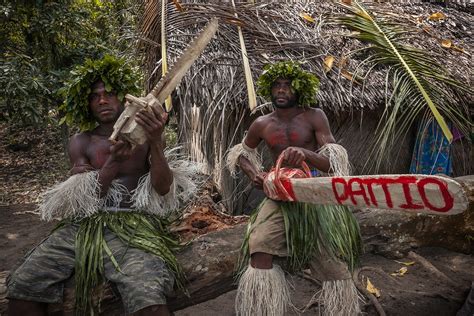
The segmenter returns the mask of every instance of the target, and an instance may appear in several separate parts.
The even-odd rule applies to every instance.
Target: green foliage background
[[[68,77],[70,71],[75,65],[83,63],[86,58],[96,59],[107,53],[120,56],[137,63],[139,59],[134,48],[136,19],[141,7],[132,0],[108,1],[65,0],[59,1],[35,0],[37,1],[12,1],[0,4],[0,43],[0,85],[2,89],[0,96],[0,120],[23,125],[42,125],[58,118],[57,108],[63,101],[57,92]]]

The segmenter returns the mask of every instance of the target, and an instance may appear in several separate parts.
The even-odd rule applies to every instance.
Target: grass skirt
[[[100,212],[79,221],[64,220],[58,224],[57,230],[63,225],[73,223],[80,224],[75,243],[76,254],[75,269],[75,291],[76,295],[75,308],[75,315],[94,314],[94,308],[92,303],[91,294],[94,288],[104,281],[104,255],[108,256],[119,272],[120,267],[104,239],[104,228],[106,227],[120,238],[125,244],[160,257],[174,274],[176,278],[178,286],[182,287],[184,276],[181,268],[173,252],[180,247],[178,242],[167,229],[168,221],[153,215],[131,212],[118,212],[112,213]]]
[[[332,255],[342,260],[347,263],[350,270],[354,268],[357,262],[362,249],[360,232],[358,224],[351,211],[346,206],[332,205],[315,205],[306,203],[292,202],[279,202],[280,209],[274,212],[282,211],[285,225],[285,231],[288,254],[288,266],[291,271],[298,271],[305,268],[318,252],[319,253],[323,247]],[[261,205],[251,217],[241,250],[241,255],[238,267],[239,272],[246,268],[250,257],[248,241],[251,233],[251,224],[255,222],[259,210],[263,203]]]

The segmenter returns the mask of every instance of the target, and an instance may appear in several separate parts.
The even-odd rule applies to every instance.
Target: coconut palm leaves
[[[431,116],[435,118],[450,143],[453,137],[447,122],[453,122],[455,126],[462,130],[467,131],[470,124],[461,111],[459,106],[455,106],[454,96],[457,90],[469,91],[462,84],[452,79],[446,71],[435,60],[429,53],[420,49],[403,44],[403,41],[412,36],[412,31],[400,23],[381,14],[375,18],[370,12],[355,0],[351,6],[343,5],[350,13],[338,19],[341,24],[354,31],[349,35],[371,45],[363,49],[368,55],[361,63],[358,68],[359,72],[362,67],[370,67],[364,78],[367,78],[371,70],[380,65],[390,66],[386,76],[386,86],[393,89],[390,96],[387,96],[385,110],[377,129],[377,136],[371,153],[376,159],[375,166],[377,170],[385,157],[401,137],[405,136],[409,128],[420,115]],[[424,113],[428,107],[430,114]]]

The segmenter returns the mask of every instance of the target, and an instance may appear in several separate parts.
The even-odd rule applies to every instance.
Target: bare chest
[[[313,150],[316,145],[315,133],[310,124],[302,120],[297,120],[290,122],[273,122],[266,127],[264,134],[264,139],[267,146],[274,152],[280,152],[286,148],[291,146],[304,148]]]
[[[112,143],[105,139],[94,139],[88,149],[86,153],[90,163],[94,168],[99,169],[104,165],[111,154],[110,151],[110,147]],[[130,174],[134,174],[138,171],[146,169],[147,150],[146,146],[141,146],[135,148],[131,155],[130,159],[123,162],[121,162],[120,169],[119,173],[123,175]]]

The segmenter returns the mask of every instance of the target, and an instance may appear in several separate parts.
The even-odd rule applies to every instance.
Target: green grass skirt
[[[108,256],[118,271],[120,271],[120,267],[104,239],[104,228],[106,227],[120,238],[126,245],[139,249],[157,256],[163,260],[167,266],[175,275],[178,287],[183,288],[184,276],[181,268],[173,252],[180,248],[179,242],[172,236],[167,227],[170,221],[152,215],[135,212],[118,212],[114,213],[100,212],[92,216],[77,221],[63,220],[56,229],[64,225],[74,223],[79,225],[75,243],[76,254],[75,265],[75,315],[94,314],[94,308],[92,303],[91,294],[94,288],[104,281],[104,255]]]
[[[292,202],[279,202],[280,209],[275,210],[276,213],[281,210],[284,220],[288,254],[288,268],[292,271],[299,271],[307,267],[308,264],[320,250],[322,246],[332,255],[342,260],[347,263],[350,270],[353,270],[357,263],[362,248],[360,232],[359,226],[355,218],[350,209],[345,206],[337,205],[315,205],[306,203]],[[260,206],[251,216],[247,231],[241,249],[241,255],[238,266],[238,271],[243,272],[247,265],[250,257],[249,248],[249,239],[251,231],[251,226],[256,220],[258,212],[265,201],[265,199]]]

